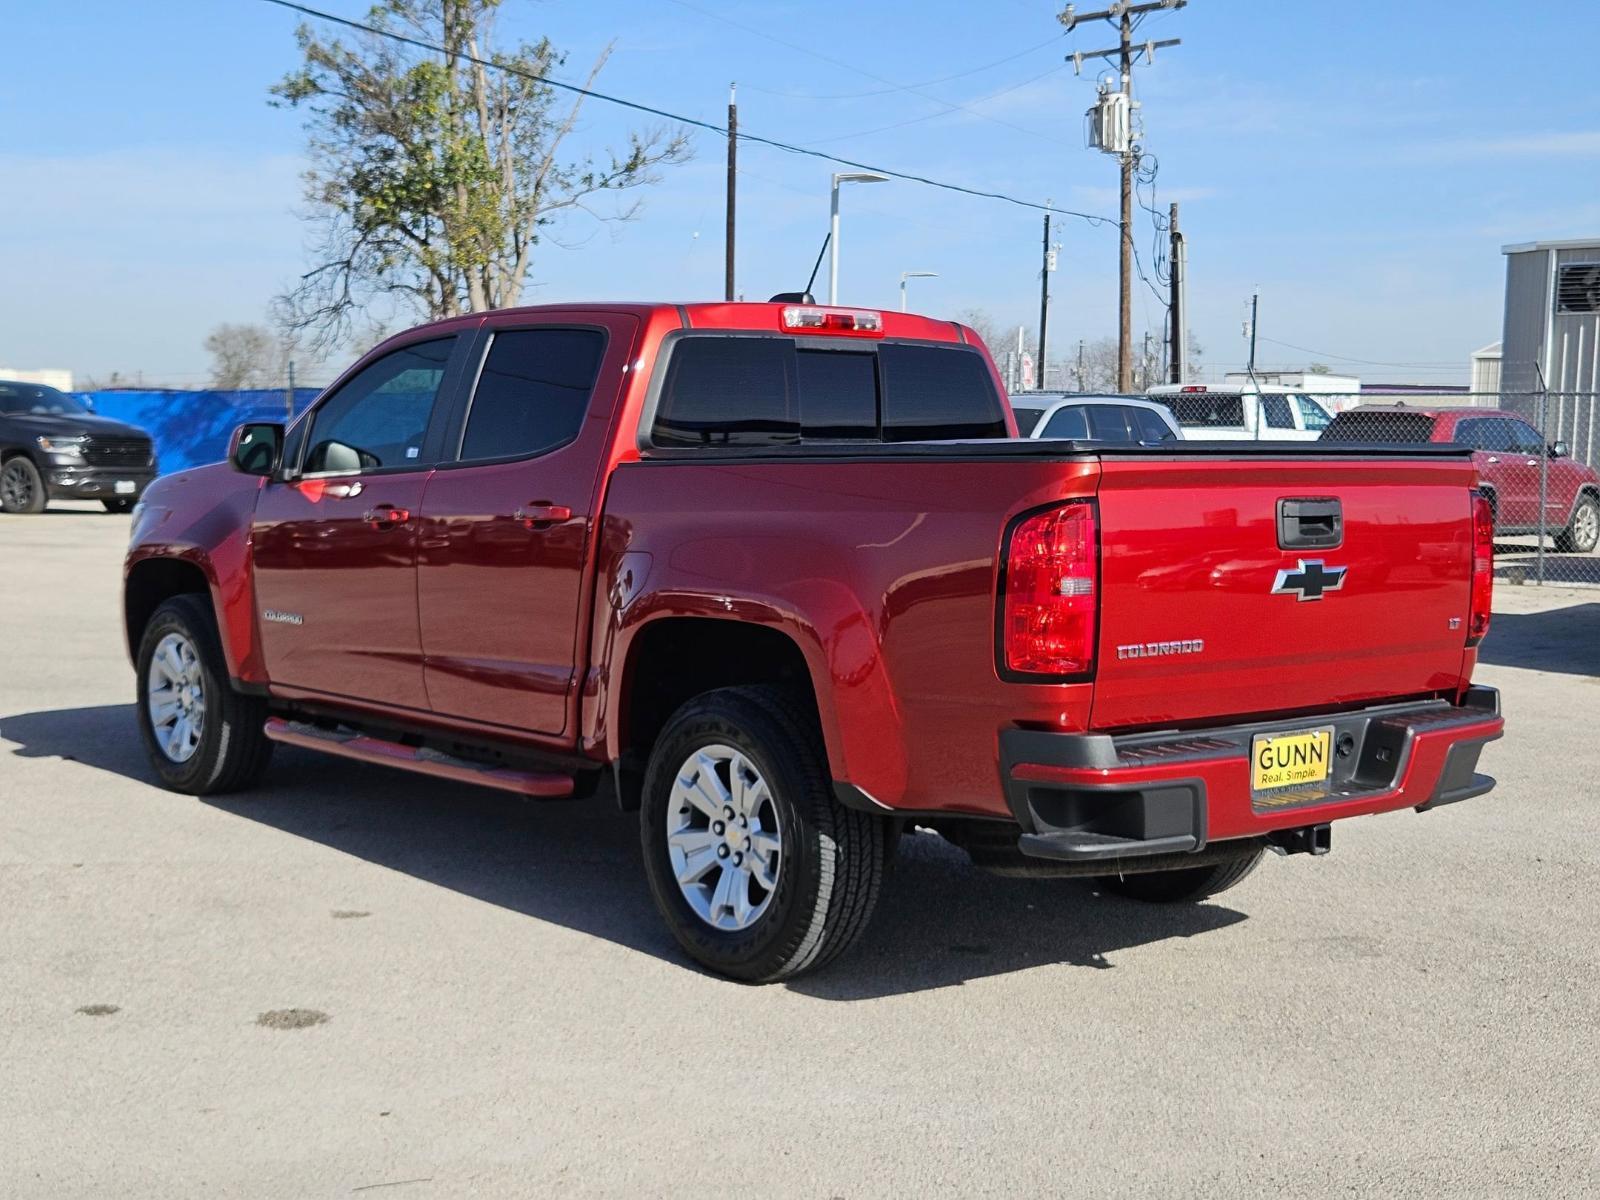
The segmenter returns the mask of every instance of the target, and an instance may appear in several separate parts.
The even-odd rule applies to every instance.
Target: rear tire
[[[274,745],[263,733],[267,714],[265,700],[235,691],[230,682],[212,610],[203,597],[185,594],[171,598],[156,609],[141,636],[137,658],[136,708],[143,742],[156,775],[167,789],[193,795],[214,795],[248,788],[258,781],[268,765]]]
[[[1239,884],[1254,870],[1261,860],[1265,850],[1257,850],[1254,854],[1232,861],[1207,866],[1100,878],[1096,883],[1102,889],[1128,898],[1150,903],[1175,903],[1196,902],[1225,891]]]
[[[1579,497],[1567,527],[1554,537],[1555,548],[1558,552],[1587,554],[1593,552],[1600,543],[1600,503],[1593,495],[1585,494]]]
[[[37,468],[30,459],[20,454],[5,462],[0,468],[0,511],[13,514],[38,514],[46,510],[47,494],[43,480]]]
[[[774,982],[820,968],[851,946],[865,929],[877,901],[886,864],[886,821],[841,806],[835,798],[816,716],[794,695],[778,687],[756,686],[715,690],[687,702],[670,720],[652,748],[643,788],[640,815],[644,867],[655,904],[679,945],[693,960],[715,973],[750,984]]]
[[[131,512],[135,504],[135,500],[127,499],[116,499],[102,499],[101,503],[108,513],[119,514],[125,514]]]

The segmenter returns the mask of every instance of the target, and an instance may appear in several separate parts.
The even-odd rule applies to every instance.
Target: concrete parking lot
[[[1340,824],[1328,858],[1269,859],[1243,886],[1204,905],[1170,911],[1099,896],[1085,883],[993,879],[932,835],[909,837],[865,945],[823,974],[760,990],[711,979],[686,965],[650,907],[631,820],[598,803],[529,803],[297,752],[281,753],[261,790],[202,802],[156,789],[138,744],[117,611],[125,519],[84,508],[0,521],[0,1196],[646,1195],[1577,1196],[1600,1192],[1600,592],[1504,587],[1480,678],[1503,688],[1509,733],[1484,756],[1501,787],[1489,797],[1426,815],[1406,813]]]

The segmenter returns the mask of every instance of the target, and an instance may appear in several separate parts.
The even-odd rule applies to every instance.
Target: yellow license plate
[[[1252,740],[1251,756],[1252,770],[1252,790],[1257,792],[1316,784],[1328,780],[1331,770],[1332,727],[1289,733],[1256,735]]]

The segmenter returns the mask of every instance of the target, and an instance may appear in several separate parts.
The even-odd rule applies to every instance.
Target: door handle
[[[1488,464],[1498,464],[1500,460],[1495,456],[1489,456],[1486,460]]]
[[[521,523],[528,529],[566,521],[573,515],[569,506],[544,503],[532,503],[516,509],[512,515],[512,519]]]
[[[381,504],[365,512],[361,518],[375,529],[384,529],[397,527],[410,520],[409,510],[388,504]]]

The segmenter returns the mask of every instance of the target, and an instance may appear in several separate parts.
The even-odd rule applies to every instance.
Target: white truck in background
[[[1147,397],[1169,406],[1186,440],[1265,440],[1316,441],[1333,417],[1314,396],[1285,387],[1265,385],[1255,388],[1229,385],[1169,384],[1148,388]]]

